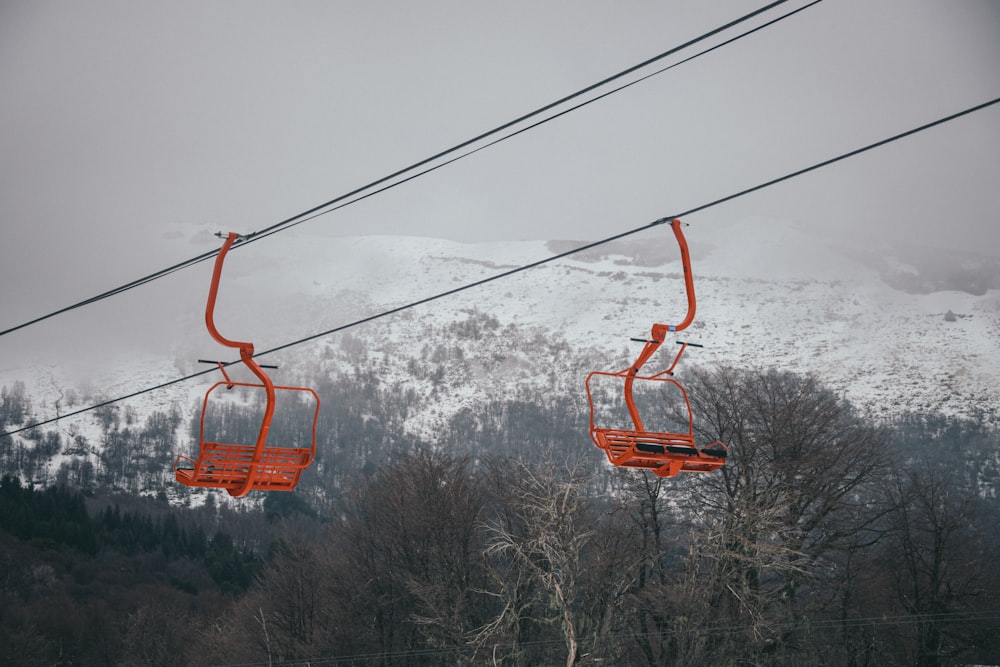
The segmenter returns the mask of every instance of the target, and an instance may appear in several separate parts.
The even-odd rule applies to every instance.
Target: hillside
[[[688,352],[679,375],[690,365],[772,368],[813,374],[871,416],[884,420],[907,412],[936,413],[1000,425],[1000,354],[1000,291],[996,282],[996,258],[970,257],[949,264],[963,269],[951,274],[948,290],[932,290],[943,278],[939,254],[853,248],[786,221],[747,220],[725,229],[689,228],[699,312],[685,339],[705,346]],[[685,305],[679,257],[669,227],[660,228],[431,302],[274,354],[277,382],[291,384],[361,372],[388,392],[412,391],[413,398],[397,424],[400,435],[435,442],[454,415],[495,401],[530,396],[563,400],[585,418],[584,376],[591,370],[616,370],[629,364],[639,347],[628,338],[646,336],[653,321],[670,322],[683,316]],[[327,244],[293,236],[274,245],[254,243],[226,276],[218,317],[225,331],[250,332],[261,351],[469,284],[579,245],[574,242],[465,243],[417,237],[330,237]],[[82,382],[59,366],[6,362],[0,372],[0,383],[10,394],[19,380],[30,407],[27,419],[42,420],[202,370],[196,358],[233,358],[202,334],[199,309],[190,308],[186,319],[173,323],[180,334],[170,352],[141,354],[103,367]],[[116,419],[143,425],[151,414],[170,415],[176,441],[161,463],[165,482],[173,455],[192,451],[190,425],[213,373],[194,381],[177,384],[126,401]],[[49,456],[44,477],[51,477],[66,462],[95,454],[95,443],[106,442],[107,415],[99,411],[57,422],[40,430],[59,434],[65,444]],[[13,446],[36,447],[41,433],[14,435]],[[233,296],[252,292],[258,305],[248,309]],[[650,364],[670,363],[663,350]],[[579,436],[581,446],[590,446],[584,430]]]
[[[998,294],[990,258],[967,257],[942,291],[940,265],[923,266],[918,255],[852,248],[786,223],[753,221],[710,233],[689,227],[699,305],[696,324],[680,336],[706,347],[690,349],[677,373],[694,397],[697,437],[723,433],[730,453],[721,472],[665,478],[612,467],[588,438],[587,372],[626,368],[653,321],[677,322],[685,310],[680,261],[666,227],[265,355],[277,384],[312,386],[321,398],[315,458],[293,493],[254,493],[243,499],[175,483],[171,463],[178,454],[194,455],[203,392],[220,375],[196,359],[233,358],[202,332],[198,289],[181,304],[153,303],[147,319],[134,317],[135,296],[103,306],[139,320],[139,345],[116,357],[66,323],[69,359],[90,359],[92,369],[6,357],[0,371],[0,428],[17,429],[162,383],[162,388],[0,439],[1,559],[9,573],[0,635],[17,665],[72,660],[113,664],[272,663],[276,657],[361,656],[360,665],[400,656],[401,664],[470,664],[487,654],[530,664],[558,664],[566,635],[581,636],[595,664],[722,664],[744,655],[748,664],[923,664],[922,655],[959,656],[971,665],[996,663],[996,505],[1000,483],[997,418]],[[227,273],[217,320],[224,332],[251,332],[260,351],[461,287],[574,246],[570,241],[468,244],[426,238],[370,236],[251,245]],[[213,393],[206,423],[214,441],[250,442],[260,425],[259,391]],[[269,441],[306,442],[312,405],[285,401],[280,393]],[[102,322],[108,348],[122,348],[121,320]],[[661,370],[671,359],[663,350],[650,364]],[[211,371],[188,382],[171,381],[207,368]],[[860,420],[838,394],[872,418]]]
[[[995,274],[999,259],[967,257],[968,276],[955,275],[948,290],[902,289],[903,276],[909,276],[906,286],[933,284],[941,266],[908,263],[924,257],[935,261],[935,253],[850,248],[785,222],[749,220],[725,230],[690,228],[687,233],[693,256],[699,315],[687,337],[706,346],[688,358],[689,363],[774,367],[815,374],[873,415],[886,418],[896,411],[932,411],[996,421],[1000,399],[996,379],[1000,374],[1000,290]],[[502,324],[564,337],[575,351],[593,348],[607,353],[606,369],[625,366],[638,349],[628,338],[645,336],[654,321],[669,322],[683,316],[685,305],[678,253],[668,228],[661,228],[455,295],[361,327],[353,332],[367,341],[390,340],[402,345],[403,354],[424,326],[447,324],[471,309],[490,314]],[[283,308],[289,312],[312,310],[362,317],[482,279],[579,244],[571,242],[488,244],[462,244],[426,238],[363,237],[342,240],[340,249],[351,261],[331,263],[324,273]],[[328,249],[299,248],[294,253],[307,266],[315,266]],[[546,368],[552,361],[520,349],[526,367]],[[284,284],[277,273],[254,276],[255,286]],[[592,369],[582,366],[579,377]]]

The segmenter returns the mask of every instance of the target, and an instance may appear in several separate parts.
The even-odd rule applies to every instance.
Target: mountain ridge
[[[384,317],[378,315],[570,249],[569,241],[465,243],[420,237],[372,236],[338,238],[327,246],[308,236],[261,249],[225,274],[219,317],[229,330],[252,332],[259,351],[373,316],[367,324],[271,355],[282,365],[276,376],[286,384],[317,369],[342,367],[346,334],[367,351],[365,361],[377,377],[433,395],[428,413],[408,416],[409,429],[420,436],[435,432],[455,411],[524,391],[526,386],[546,387],[583,402],[583,379],[590,370],[616,370],[629,364],[639,349],[628,339],[646,336],[652,323],[679,320],[687,310],[679,254],[669,229],[661,226],[641,236],[617,241]],[[677,376],[693,365],[783,369],[814,375],[874,419],[885,420],[907,412],[933,412],[999,425],[1000,408],[1000,291],[989,286],[980,293],[959,290],[909,291],[886,279],[884,266],[922,274],[911,258],[885,253],[868,260],[804,226],[780,221],[754,221],[723,229],[688,228],[699,314],[683,338],[706,346],[686,355]],[[89,377],[88,387],[77,386],[61,365],[4,365],[0,386],[23,380],[37,421],[204,370],[195,359],[235,357],[209,340],[194,309],[187,320],[174,326],[199,332],[199,338],[180,341],[169,353],[129,355],[123,366],[107,365]],[[169,387],[127,401],[137,413],[180,409],[188,422],[214,373]],[[410,376],[411,361],[427,355],[427,348],[443,347],[444,368],[449,354],[475,361],[475,373],[460,364],[435,387]],[[61,420],[50,427],[71,441],[82,435],[94,443],[100,420],[92,414]],[[488,323],[479,338],[461,338],[459,325],[478,326]],[[251,291],[263,306],[245,309],[236,295]],[[665,367],[670,361],[662,351],[649,365]],[[189,452],[185,431],[179,445]]]

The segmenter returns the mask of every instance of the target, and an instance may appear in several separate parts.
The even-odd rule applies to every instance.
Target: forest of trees
[[[892,424],[872,424],[817,379],[783,371],[722,368],[686,374],[700,442],[722,439],[731,448],[727,465],[717,473],[661,479],[641,471],[613,469],[586,436],[586,412],[563,392],[525,392],[457,410],[431,441],[406,434],[404,420],[426,397],[385,380],[359,366],[338,376],[325,374],[312,383],[323,398],[318,459],[295,493],[269,493],[259,505],[226,504],[209,495],[207,503],[184,508],[167,501],[175,430],[198,429],[172,411],[139,420],[125,410],[105,410],[104,442],[96,465],[63,464],[54,483],[38,489],[23,480],[46,460],[34,450],[89,447],[46,432],[26,447],[0,441],[4,470],[20,471],[0,480],[0,639],[6,665],[464,665],[945,665],[1000,664],[1000,528],[997,495],[1000,435],[982,424],[932,415],[902,415]],[[461,347],[429,349],[409,369],[429,384],[447,382],[446,365],[463,363]],[[2,423],[11,424],[31,412],[23,387],[3,390]],[[251,403],[236,402],[223,406],[219,424],[253,430],[256,417]],[[290,439],[303,422],[292,405],[273,432]]]

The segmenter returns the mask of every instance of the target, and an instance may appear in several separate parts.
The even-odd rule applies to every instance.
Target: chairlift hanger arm
[[[252,343],[230,340],[220,334],[214,323],[214,312],[221,275],[225,258],[231,248],[239,237],[235,232],[229,232],[216,259],[206,309],[206,324],[211,336],[222,345],[238,349],[241,360],[260,381],[265,390],[266,400],[264,415],[255,445],[252,464],[243,484],[237,488],[228,490],[235,497],[243,497],[252,489],[257,471],[257,465],[264,450],[275,408],[276,395],[273,382],[267,374],[254,359],[254,347]]]
[[[680,249],[688,308],[686,316],[680,323],[675,325],[663,324],[653,324],[651,338],[655,341],[663,342],[668,332],[678,332],[687,328],[694,319],[696,311],[696,302],[689,249],[682,229],[683,223],[676,218],[671,221],[671,226]]]
[[[240,236],[234,232],[230,232],[216,258],[205,314],[206,324],[210,334],[216,341],[225,346],[235,348],[239,350],[241,360],[262,383],[268,390],[269,397],[273,386],[272,382],[263,369],[254,359],[254,343],[231,340],[223,336],[215,326],[214,314],[221,275],[225,258],[232,246]]]
[[[678,341],[680,347],[669,368],[653,375],[640,375],[641,369],[663,343],[669,332],[676,332],[686,329],[694,319],[696,306],[689,252],[678,218],[670,222],[681,253],[688,310],[685,318],[675,325],[655,323],[649,339],[631,339],[644,345],[635,362],[624,370],[612,373],[596,371],[589,374],[586,381],[587,395],[590,406],[590,436],[595,445],[604,450],[612,464],[618,466],[649,469],[661,477],[671,477],[681,472],[712,472],[725,464],[728,449],[719,441],[699,450],[695,443],[693,414],[686,389],[671,375],[688,345],[702,347],[698,344]],[[643,383],[658,382],[673,386],[680,392],[687,410],[687,430],[666,431],[661,429],[647,430],[641,417],[633,395],[633,385],[637,380]],[[594,395],[591,390],[591,380],[599,376],[624,378],[624,399],[632,424],[632,428],[602,425],[595,419],[596,408]]]
[[[670,223],[680,249],[688,308],[686,315],[682,321],[675,325],[657,323],[652,326],[650,338],[644,341],[645,345],[636,360],[628,370],[631,375],[637,374],[642,367],[662,344],[670,332],[678,332],[687,328],[694,319],[696,311],[696,301],[689,249],[682,228],[683,224],[680,220],[675,218]],[[682,342],[682,348],[674,362],[674,366],[686,346]]]
[[[216,328],[214,320],[214,313],[222,271],[226,255],[239,237],[235,232],[229,232],[215,260],[205,314],[205,320],[209,333],[216,341],[225,346],[241,350],[241,356],[244,349],[249,349],[251,356],[253,353],[253,344],[249,342],[234,341],[226,338]]]
[[[199,429],[199,452],[196,459],[180,455],[175,459],[174,466],[177,481],[187,486],[225,489],[232,496],[241,498],[253,490],[276,491],[291,491],[296,487],[305,468],[316,458],[316,430],[319,414],[319,398],[314,390],[303,387],[275,386],[263,369],[276,367],[256,363],[252,343],[230,340],[221,335],[215,326],[214,313],[223,264],[228,252],[240,236],[230,232],[216,258],[205,314],[206,325],[211,336],[222,345],[239,349],[241,362],[258,378],[259,384],[233,381],[225,368],[236,363],[199,359],[199,362],[216,364],[225,379],[211,386],[205,395]],[[206,420],[210,399],[215,389],[222,386],[264,389],[266,398],[262,421],[254,442],[227,442],[218,438],[206,438]],[[287,392],[302,392],[312,397],[315,406],[313,414],[310,445],[304,447],[298,442],[283,446],[269,445],[267,441],[275,407],[276,390]]]

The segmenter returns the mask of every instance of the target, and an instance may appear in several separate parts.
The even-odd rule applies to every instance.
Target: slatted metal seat
[[[226,489],[237,496],[247,485],[247,480],[253,480],[246,490],[277,491],[291,491],[297,486],[303,472],[316,457],[316,427],[319,409],[319,398],[313,390],[308,388],[275,386],[276,395],[296,391],[314,404],[310,446],[285,446],[267,443],[258,456],[256,444],[221,443],[210,440],[206,432],[205,422],[213,392],[221,387],[244,387],[266,389],[262,384],[231,382],[227,380],[216,383],[206,392],[200,423],[198,456],[194,459],[181,455],[174,462],[176,480],[183,485]]]

